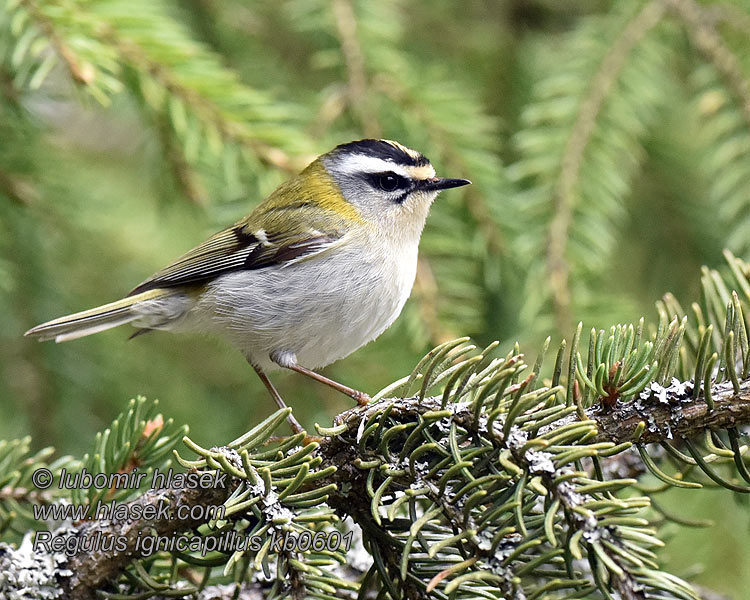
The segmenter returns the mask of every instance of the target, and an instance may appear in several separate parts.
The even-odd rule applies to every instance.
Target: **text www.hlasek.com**
[[[72,504],[33,504],[33,515],[35,520],[48,521],[46,520],[63,521],[70,520],[74,522],[93,519],[98,520],[106,519],[115,521],[136,520],[203,520],[224,519],[226,508],[222,505],[171,505],[165,502],[158,505],[128,504],[114,501],[108,502],[99,501],[96,506],[85,504],[76,505]]]

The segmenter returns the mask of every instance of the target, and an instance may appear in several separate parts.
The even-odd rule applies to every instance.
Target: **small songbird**
[[[243,353],[281,408],[285,406],[265,371],[281,367],[301,372],[365,404],[369,396],[311,371],[345,357],[383,333],[399,315],[411,291],[416,275],[418,245],[430,206],[440,191],[469,184],[469,180],[438,178],[427,157],[391,140],[366,139],[340,145],[315,160],[297,176],[285,182],[243,219],[211,237],[133,289],[126,298],[93,309],[62,317],[30,329],[25,335],[58,342],[71,340],[128,323],[140,328],[134,335],[153,330],[208,332],[225,337]],[[292,429],[300,431],[299,424],[291,418]]]

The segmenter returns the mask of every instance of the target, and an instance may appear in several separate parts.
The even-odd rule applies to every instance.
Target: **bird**
[[[384,139],[363,139],[341,144],[314,160],[303,171],[280,185],[247,216],[215,234],[144,281],[122,299],[38,325],[25,333],[28,337],[59,342],[73,340],[128,323],[138,328],[131,338],[153,330],[208,333],[222,337],[241,351],[280,408],[287,406],[266,373],[278,369],[293,370],[342,392],[364,406],[370,396],[319,374],[316,370],[343,358],[378,337],[397,319],[415,282],[419,242],[432,203],[442,190],[468,185],[470,180],[437,177],[433,166],[424,155],[397,142]],[[293,432],[304,431],[290,412],[288,419]]]

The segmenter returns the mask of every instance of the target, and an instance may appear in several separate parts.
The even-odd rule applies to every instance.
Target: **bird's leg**
[[[295,355],[289,352],[277,352],[270,353],[270,359],[280,366],[284,367],[302,374],[326,385],[352,398],[361,406],[367,405],[370,401],[370,397],[364,393],[344,385],[324,376],[298,364]]]
[[[250,363],[266,387],[277,404],[282,409],[286,409],[287,407],[280,395],[263,370],[259,367]],[[297,434],[305,431],[293,415],[290,413],[287,418],[288,422],[293,433]]]
[[[290,369],[307,376],[328,386],[354,399],[358,405],[363,406],[367,405],[371,398],[365,393],[354,389],[331,379],[295,363],[286,367]]]

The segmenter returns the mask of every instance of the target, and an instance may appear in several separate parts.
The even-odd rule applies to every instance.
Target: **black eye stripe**
[[[412,182],[406,178],[393,172],[372,173],[365,174],[365,177],[369,184],[376,190],[388,192],[394,192],[398,190],[410,190],[413,186]]]

